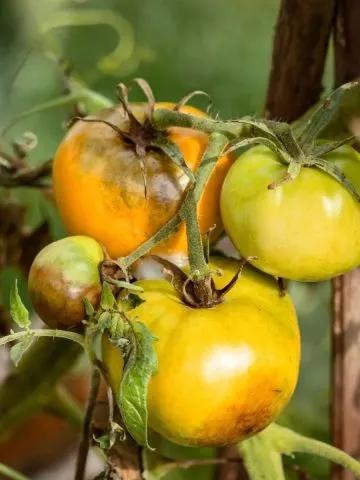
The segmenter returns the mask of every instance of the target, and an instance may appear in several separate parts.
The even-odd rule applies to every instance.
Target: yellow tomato
[[[276,418],[290,400],[297,382],[300,357],[300,336],[294,307],[288,295],[280,297],[277,282],[248,265],[237,283],[221,304],[209,309],[194,309],[183,304],[170,284],[164,280],[144,280],[137,283],[144,289],[143,298],[147,301],[129,313],[146,324],[159,340],[154,344],[158,355],[159,371],[150,381],[148,396],[149,427],[170,440],[180,444],[198,446],[219,446],[238,442],[262,430]],[[103,360],[111,380],[112,388],[117,390],[121,379],[123,362],[119,350],[105,337],[103,341]],[[223,269],[223,276],[215,279],[218,288],[224,287],[237,271],[238,263],[232,260],[213,259],[212,267]]]

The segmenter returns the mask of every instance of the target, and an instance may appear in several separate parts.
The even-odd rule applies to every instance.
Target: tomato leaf
[[[23,356],[30,347],[33,341],[33,337],[30,333],[29,335],[27,335],[20,341],[13,346],[10,351],[10,357],[15,366],[17,366],[21,360]]]
[[[132,293],[128,293],[127,297],[123,298],[120,300],[121,304],[121,306],[125,312],[129,311],[134,309],[140,305],[145,302],[139,295]]]
[[[133,332],[134,336],[131,350],[126,358],[123,377],[120,387],[118,397],[118,403],[122,417],[126,427],[130,434],[138,444],[146,447],[151,448],[148,443],[147,422],[148,418],[147,405],[147,398],[148,386],[152,375],[156,373],[158,368],[156,352],[153,346],[153,342],[155,338],[149,329],[142,323],[138,321],[133,323]]]
[[[111,421],[111,429],[109,433],[101,436],[99,437],[95,437],[94,435],[94,440],[98,443],[100,448],[104,450],[109,450],[115,444],[117,440],[124,441],[125,439],[125,435],[126,435],[124,430],[120,425],[115,422]]]
[[[102,308],[105,310],[109,310],[114,307],[115,299],[110,286],[107,282],[103,282],[102,288],[101,301],[100,303]]]
[[[20,328],[28,329],[31,323],[29,317],[29,313],[22,301],[18,291],[18,287],[17,280],[15,282],[11,290],[10,295],[10,313],[13,320]]]
[[[104,331],[110,327],[112,321],[112,317],[110,313],[111,312],[106,311],[104,312],[102,312],[99,317],[97,322],[99,330],[103,333]]]

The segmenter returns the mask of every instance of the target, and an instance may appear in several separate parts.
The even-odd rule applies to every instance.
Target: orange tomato
[[[126,256],[152,236],[175,215],[182,201],[188,178],[166,155],[159,151],[148,149],[143,160],[146,182],[146,195],[144,174],[141,167],[141,163],[133,145],[110,127],[102,123],[88,123],[79,121],[69,132],[60,145],[55,157],[53,176],[54,193],[58,209],[65,226],[71,234],[90,236],[105,246],[112,258]],[[198,214],[201,231],[203,235],[216,224],[218,232],[222,226],[219,205],[219,194],[225,176],[231,165],[232,155],[220,158],[208,182],[198,206]],[[208,143],[208,135],[194,130],[175,127],[169,129],[169,138],[178,145],[189,168],[194,172],[197,168]],[[172,257],[187,258],[187,245],[185,225],[181,224],[177,231],[168,239],[157,245],[153,252]],[[129,131],[129,121],[121,106],[115,106],[101,111],[91,117],[111,122],[123,131]],[[145,120],[147,104],[132,104],[131,108],[137,119],[141,122]],[[186,106],[181,108],[182,112],[206,117],[204,113],[192,107]],[[174,108],[174,104],[158,103],[155,108]]]

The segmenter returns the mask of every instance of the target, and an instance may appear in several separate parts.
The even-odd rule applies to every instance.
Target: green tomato
[[[224,227],[228,235],[242,256],[254,256],[259,257],[252,263],[261,270],[274,276],[301,281],[320,281],[332,278],[354,268],[360,264],[360,206],[350,192],[336,180],[327,174],[315,168],[303,168],[297,178],[272,190],[268,190],[268,185],[284,177],[287,168],[271,150],[264,146],[256,146],[243,153],[231,168],[222,187],[221,200],[221,210]],[[351,146],[344,146],[323,157],[337,166],[360,193],[360,156]]]
[[[53,242],[40,251],[34,260],[29,273],[28,286],[31,299],[35,310],[42,320],[50,327],[64,328],[78,324],[85,318],[85,312],[83,298],[86,297],[95,308],[100,300],[101,292],[101,286],[99,270],[99,263],[105,258],[100,244],[88,236],[72,236]]]

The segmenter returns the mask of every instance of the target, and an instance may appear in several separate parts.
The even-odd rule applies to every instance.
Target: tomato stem
[[[44,337],[61,338],[65,339],[70,340],[84,347],[84,341],[83,336],[74,332],[60,330],[54,329],[35,329],[31,330],[26,330],[14,333],[1,338],[0,339],[0,347],[6,344],[20,339],[28,335],[36,337]]]
[[[194,190],[190,190],[183,210],[181,213],[181,217],[186,221],[186,225],[188,248],[188,252],[191,276],[195,277],[199,280],[205,277],[209,273],[209,269],[205,257],[203,243],[198,222],[197,213],[197,204]]]
[[[239,449],[249,473],[251,480],[271,480],[275,479],[280,480],[284,479],[283,469],[281,459],[281,454],[292,455],[297,452],[302,453],[306,453],[319,456],[344,467],[358,477],[360,476],[360,462],[359,462],[346,453],[332,446],[311,438],[303,436],[287,428],[281,426],[274,423],[257,435],[239,444]]]
[[[77,102],[81,101],[85,103],[90,113],[109,107],[114,104],[110,99],[87,88],[83,88],[77,92],[61,96],[49,101],[36,106],[20,114],[7,124],[0,134],[2,136],[18,123],[23,120],[31,116],[47,110],[77,103]]]
[[[93,347],[93,334],[86,332],[85,339],[86,350],[87,352],[90,364],[90,383],[87,406],[84,419],[82,437],[78,450],[77,460],[76,465],[75,480],[83,480],[85,476],[86,465],[89,451],[92,440],[92,420],[100,387],[101,375],[96,363],[96,356]]]
[[[189,199],[191,191],[197,203],[201,197],[202,193],[219,157],[220,157],[228,141],[227,137],[219,133],[215,133],[210,136],[209,143],[201,164],[195,174],[195,186],[190,186],[186,191],[183,202],[180,209],[170,221],[166,224],[154,235],[147,241],[126,257],[120,258],[119,261],[123,267],[127,268],[153,248],[159,242],[166,239],[174,232],[181,222]]]

